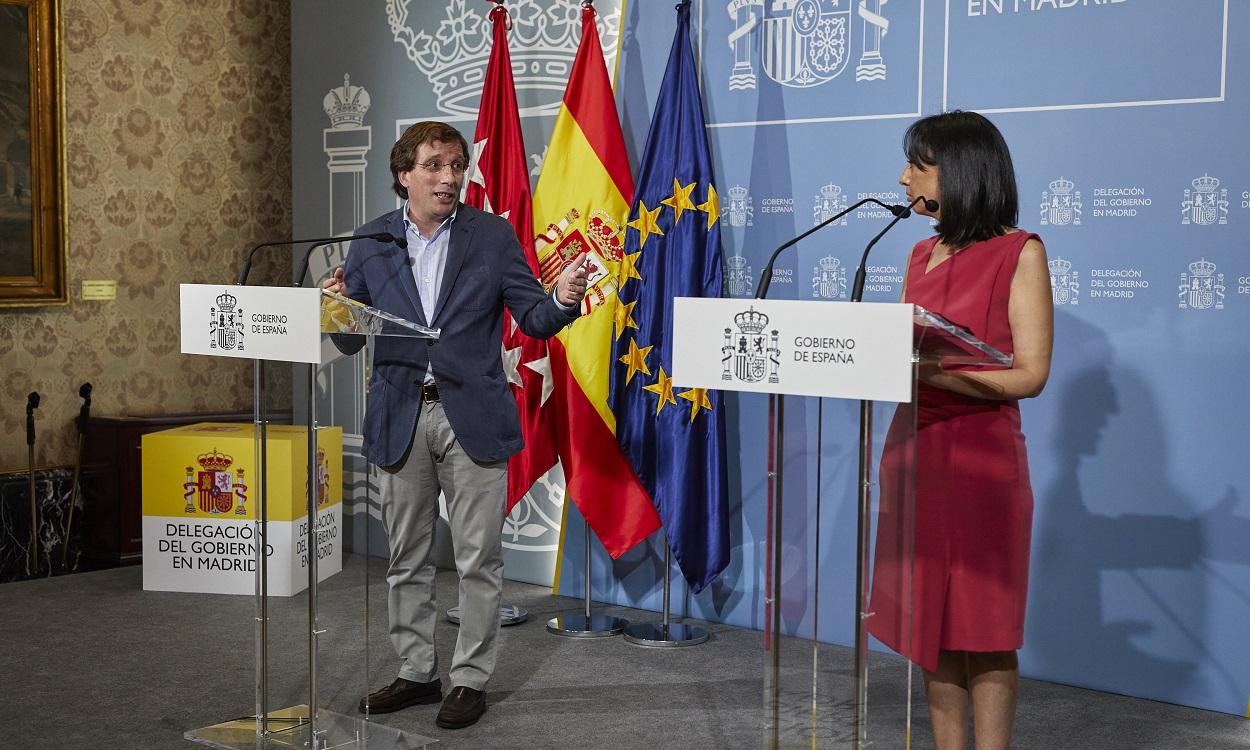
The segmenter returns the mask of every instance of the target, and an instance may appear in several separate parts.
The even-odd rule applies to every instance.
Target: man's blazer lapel
[[[407,250],[389,242],[383,252],[390,263],[393,276],[397,278],[409,307],[407,319],[423,325],[428,325],[421,306],[418,292]],[[388,223],[388,230],[394,237],[407,237],[401,208]]]
[[[447,301],[467,255],[473,230],[472,222],[477,217],[473,209],[462,204],[458,210],[456,219],[452,223],[447,256],[438,299],[434,309],[433,318],[437,322]]]

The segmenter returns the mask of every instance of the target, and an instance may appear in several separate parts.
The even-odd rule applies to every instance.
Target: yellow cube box
[[[143,545],[144,590],[245,594],[255,593],[260,485],[257,469],[255,426],[248,423],[198,423],[142,436]],[[307,534],[307,430],[303,426],[271,425],[267,428],[267,444],[268,592],[276,596],[291,596],[307,588],[309,556]],[[317,429],[316,514],[316,549],[319,581],[342,570],[342,430],[336,426]]]

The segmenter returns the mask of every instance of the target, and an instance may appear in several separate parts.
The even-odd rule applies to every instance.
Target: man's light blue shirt
[[[409,260],[427,325],[433,325],[433,316],[445,270],[449,247],[451,227],[457,217],[458,209],[439,225],[430,238],[423,237],[415,223],[411,221],[409,214],[409,203],[405,201],[402,212]],[[553,288],[551,297],[559,308],[567,312],[576,306],[561,304]],[[431,363],[427,370],[424,382],[431,383],[435,380]]]
[[[433,316],[445,269],[449,246],[451,226],[456,218],[458,209],[438,226],[430,238],[423,237],[417,225],[409,218],[409,206],[405,201],[402,213],[407,243],[407,253],[427,325],[433,325]],[[427,369],[424,382],[429,383],[434,381],[432,362]]]
[[[410,220],[408,203],[406,201],[402,212],[407,243],[407,253],[427,325],[433,325],[433,315],[445,269],[449,246],[450,229],[457,216],[457,210],[439,225],[430,238],[424,237],[415,223]]]

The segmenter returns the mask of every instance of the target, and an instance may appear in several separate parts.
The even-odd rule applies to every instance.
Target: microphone
[[[85,433],[91,405],[91,396],[93,388],[91,382],[85,382],[80,386],[79,395],[84,401],[77,419],[77,426],[79,433]]]
[[[40,403],[40,395],[33,391],[28,394],[26,408],[26,441],[28,446],[33,446],[35,439],[34,417],[33,413],[34,409],[38,408]]]
[[[293,286],[298,287],[302,286],[303,278],[308,271],[311,253],[316,248],[343,241],[358,239],[370,239],[384,243],[393,243],[401,249],[407,249],[407,239],[403,236],[395,236],[386,232],[358,235],[321,240],[313,240],[314,244],[307,249],[299,273],[295,278]]]
[[[307,238],[309,239],[271,241],[258,244],[249,250],[239,271],[235,284],[240,285],[245,285],[252,266],[254,257],[257,251],[266,247],[295,245],[305,243],[320,243],[324,244],[355,239],[372,239],[382,242],[389,242],[394,241],[402,247],[406,249],[406,240],[398,241],[389,233],[377,233],[373,234],[354,235],[339,237]],[[305,258],[305,267],[308,262]]]
[[[886,206],[894,216],[905,219],[910,217],[912,212],[911,206],[915,205],[917,201],[913,201],[912,203],[906,206],[894,204]],[[921,196],[926,209],[929,213],[935,213],[940,207],[938,201],[926,198]]]
[[[872,239],[865,249],[855,275],[850,302],[862,302],[863,291],[866,275],[866,263],[870,250],[891,228],[901,220],[910,217],[913,206],[922,201],[924,202],[926,210],[932,212],[938,209],[938,202],[920,195],[913,200],[888,223],[885,228]]]
[[[774,264],[780,253],[818,230],[839,219],[865,204],[872,203],[889,210],[896,218],[905,218],[904,213],[910,215],[910,206],[906,207],[885,203],[873,198],[865,198],[832,216],[792,239],[784,243],[773,252],[761,274],[755,298],[760,299],[765,298],[772,279]]]

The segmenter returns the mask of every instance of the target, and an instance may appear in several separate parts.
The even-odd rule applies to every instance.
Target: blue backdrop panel
[[[944,77],[948,105],[976,109],[1153,102],[1219,97],[1223,90],[1223,53],[1227,0],[1196,0],[1184,3],[1151,0],[1103,0],[1099,3],[1068,0],[964,0],[947,3],[945,14],[949,29]]]
[[[900,201],[901,133],[915,117],[955,107],[981,109],[1002,129],[1014,155],[1021,198],[1019,226],[1039,233],[1047,245],[1056,311],[1055,362],[1046,392],[1022,405],[1036,499],[1029,609],[1021,670],[1029,676],[1241,714],[1250,695],[1250,518],[1246,372],[1250,362],[1250,159],[1243,133],[1250,116],[1250,6],[1217,0],[696,0],[693,26],[722,215],[726,293],[748,298],[773,247],[864,196]],[[331,188],[323,97],[348,74],[372,96],[373,149],[361,170],[368,217],[395,205],[384,155],[402,123],[433,115],[473,130],[471,70],[455,68],[473,49],[414,55],[421,32],[468,34],[453,22],[478,3],[380,1],[361,8],[327,0],[309,0],[292,7],[295,233],[324,232]],[[786,514],[788,549],[812,556],[799,575],[809,579],[819,565],[823,595],[819,639],[849,644],[853,621],[839,615],[853,598],[855,404],[825,402],[819,476],[815,401],[787,399]],[[674,613],[757,628],[762,625],[766,398],[730,395],[726,400],[732,556],[728,570],[696,597],[674,577]],[[631,0],[621,19],[617,98],[632,163],[637,167],[674,29],[672,3]],[[783,255],[770,295],[789,299],[845,300],[862,247],[889,217],[862,209]],[[595,599],[659,610],[664,547],[655,538],[612,563],[595,541],[591,575]],[[909,248],[933,230],[919,217],[903,222],[873,251],[866,300],[897,300]],[[581,595],[581,520],[570,507],[560,593]],[[532,24],[558,22],[569,1],[508,0]],[[525,119],[527,150],[538,157],[549,135],[551,116]],[[812,605],[798,602],[783,615],[787,632],[811,633]],[[797,502],[822,490],[819,560],[814,547],[815,509]],[[550,105],[552,96],[538,88],[520,91],[521,107]],[[606,16],[619,3],[598,1]]]

